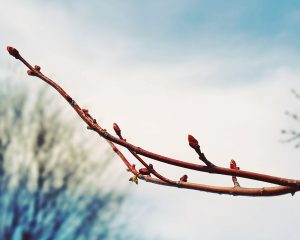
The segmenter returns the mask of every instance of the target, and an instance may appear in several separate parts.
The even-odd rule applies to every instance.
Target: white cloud
[[[300,74],[293,61],[299,59],[290,52],[286,53],[282,50],[263,51],[261,46],[248,48],[244,46],[219,52],[206,50],[204,54],[200,55],[200,49],[188,55],[165,58],[155,61],[143,57],[152,55],[149,49],[142,49],[138,39],[102,28],[89,28],[87,19],[83,21],[70,13],[65,12],[56,5],[47,5],[46,9],[32,1],[8,1],[0,11],[1,48],[8,44],[14,45],[35,64],[40,64],[45,72],[54,78],[84,106],[89,108],[94,115],[99,117],[102,125],[110,129],[114,121],[119,123],[127,139],[140,146],[184,160],[197,162],[196,155],[189,149],[186,138],[188,133],[195,135],[209,158],[218,165],[228,165],[230,159],[235,158],[241,168],[295,178],[299,177],[299,153],[290,146],[280,144],[280,129],[290,124],[282,113],[288,108],[298,107],[289,93],[290,88],[297,88]],[[228,239],[247,239],[247,235],[254,239],[281,239],[288,231],[291,235],[291,239],[296,239],[295,221],[299,218],[297,193],[293,199],[289,196],[274,198],[260,199],[220,196],[205,193],[163,188],[147,184],[142,184],[133,190],[138,202],[153,207],[147,216],[139,219],[142,231],[156,234],[160,239]],[[206,175],[201,173],[189,172],[190,179],[200,180],[205,183],[231,185],[230,178]],[[155,163],[158,169],[176,178],[184,172],[165,167],[159,163]],[[2,52],[0,62],[14,61]],[[41,85],[36,79],[30,79],[32,86]],[[241,180],[245,185],[251,183]]]

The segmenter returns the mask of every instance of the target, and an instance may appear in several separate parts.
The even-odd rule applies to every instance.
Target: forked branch
[[[156,184],[173,187],[183,188],[222,194],[226,194],[238,196],[276,196],[289,193],[293,195],[295,192],[300,191],[300,180],[296,180],[284,178],[242,170],[237,166],[234,160],[231,161],[230,168],[219,167],[208,160],[200,148],[198,141],[191,135],[188,136],[189,145],[195,150],[199,158],[205,165],[196,164],[164,156],[144,149],[130,143],[122,137],[121,130],[117,124],[112,125],[118,137],[116,137],[100,126],[87,109],[83,109],[75,102],[73,98],[66,93],[64,89],[55,82],[43,74],[40,67],[36,65],[34,67],[25,60],[15,48],[11,47],[7,47],[9,54],[22,62],[28,69],[28,75],[37,77],[44,81],[55,89],[72,107],[87,125],[87,128],[94,131],[104,138],[124,163],[128,169],[133,175],[129,180],[138,183],[138,179]],[[171,180],[157,172],[152,164],[149,164],[140,157],[142,156],[168,164],[183,168],[203,172],[231,176],[234,186],[230,187],[211,186],[196,183],[188,182],[188,176],[185,174],[177,180]],[[237,177],[245,178],[268,183],[277,184],[273,187],[253,188],[249,188],[241,187],[237,180]],[[130,163],[127,159],[117,147],[117,145],[124,147],[145,167],[136,171],[135,164]]]

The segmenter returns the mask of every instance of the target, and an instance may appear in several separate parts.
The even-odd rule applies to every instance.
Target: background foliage
[[[105,183],[109,183],[110,176],[112,171],[110,162],[111,156],[102,152],[100,157],[80,139],[76,135],[74,126],[62,120],[61,111],[45,97],[45,91],[40,91],[36,97],[30,95],[24,88],[2,83],[0,89],[0,239],[101,239],[126,239],[126,224],[114,224],[126,195],[124,190],[115,190],[105,187]]]

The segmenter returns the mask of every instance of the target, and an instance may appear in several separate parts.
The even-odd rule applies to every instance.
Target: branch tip
[[[9,46],[7,46],[7,50],[9,53],[11,55],[17,59],[21,58],[20,57],[20,55],[18,51],[18,50],[13,47]]]
[[[198,144],[198,140],[191,135],[188,135],[188,140],[190,147],[194,149],[198,155],[200,160],[204,162],[210,169],[212,168],[216,166],[210,162],[206,157],[204,153],[201,152],[199,142]],[[212,170],[208,170],[210,171]]]
[[[190,147],[192,147],[194,150],[199,151],[200,151],[200,146],[196,138],[195,139],[192,135],[188,135],[188,140]]]

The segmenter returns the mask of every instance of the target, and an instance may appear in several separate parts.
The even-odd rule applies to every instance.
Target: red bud
[[[36,69],[34,70],[40,71],[41,69],[41,67],[37,65],[36,64],[34,68]]]
[[[180,181],[185,182],[187,182],[188,176],[187,175],[183,175],[180,179]]]
[[[235,169],[236,167],[236,162],[232,159],[230,162],[230,167],[231,169]]]
[[[239,170],[240,169],[239,166],[238,168],[236,163],[235,160],[232,159],[230,162],[230,168],[233,169]]]
[[[200,147],[198,143],[197,139],[195,139],[192,135],[188,135],[188,140],[189,144],[193,149],[198,150],[200,149]]]
[[[31,70],[27,70],[27,74],[30,76],[35,76],[35,73]]]
[[[113,128],[116,134],[121,138],[121,130],[117,124],[115,122],[113,125]]]
[[[139,173],[143,175],[150,175],[151,172],[146,168],[141,168],[140,170],[139,168]]]
[[[21,58],[20,57],[20,55],[17,49],[13,48],[14,47],[7,46],[7,50],[9,53],[11,55],[17,59]]]

